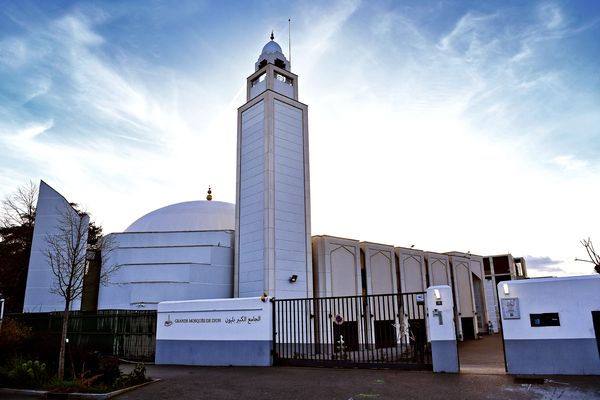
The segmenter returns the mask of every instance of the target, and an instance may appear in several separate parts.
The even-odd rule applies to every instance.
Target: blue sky
[[[292,18],[292,71],[299,75],[300,100],[309,105],[312,218],[313,234],[328,234],[442,252],[454,250],[485,254],[511,253],[529,257],[529,265],[537,275],[586,273],[590,267],[572,260],[586,255],[578,241],[589,236],[600,242],[599,184],[600,174],[600,3],[592,1],[471,1],[325,1],[321,2],[239,1],[104,1],[100,2],[4,1],[0,15],[0,193],[2,197],[27,181],[43,179],[71,200],[83,204],[108,231],[121,231],[144,213],[171,203],[204,198],[207,185],[212,184],[216,200],[235,201],[236,109],[245,102],[245,78],[253,72],[254,64],[272,29],[287,54],[287,18]]]

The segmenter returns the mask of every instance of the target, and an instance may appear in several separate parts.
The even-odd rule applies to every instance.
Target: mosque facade
[[[264,47],[255,65],[255,71],[247,79],[247,102],[238,109],[236,204],[212,200],[210,189],[206,201],[191,201],[170,205],[151,212],[132,223],[125,231],[106,235],[112,244],[112,250],[102,256],[99,268],[106,269],[118,266],[107,285],[91,284],[84,296],[94,300],[85,302],[87,309],[156,309],[159,302],[260,296],[264,294],[278,298],[300,298],[422,292],[432,285],[450,285],[454,291],[457,333],[460,338],[476,338],[479,333],[487,330],[491,315],[497,312],[497,299],[487,293],[485,281],[497,279],[492,270],[486,269],[490,262],[496,263],[502,256],[484,257],[459,252],[439,253],[332,236],[311,236],[310,219],[310,183],[308,133],[308,107],[298,100],[298,76],[291,72],[291,65],[273,38]],[[24,312],[55,311],[64,308],[56,298],[50,301],[47,294],[52,285],[52,276],[46,261],[42,256],[45,236],[57,229],[56,209],[69,207],[67,200],[48,185],[41,182]],[[501,279],[517,279],[526,277],[525,260],[506,255],[508,271]],[[89,275],[99,273],[90,267]],[[73,309],[83,307],[78,302]]]

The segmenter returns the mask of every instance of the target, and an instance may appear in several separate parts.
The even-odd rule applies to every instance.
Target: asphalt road
[[[342,369],[320,368],[282,367],[261,368],[257,367],[194,367],[172,366],[148,366],[149,376],[162,379],[161,381],[119,396],[117,400],[157,399],[174,400],[197,399],[237,399],[258,400],[281,399],[290,400],[321,399],[351,400],[368,399],[380,400],[389,399],[499,399],[505,400],[520,399],[575,399],[579,400],[600,399],[600,377],[549,377],[541,383],[535,383],[525,380],[516,381],[514,377],[505,375],[450,374],[393,370]]]

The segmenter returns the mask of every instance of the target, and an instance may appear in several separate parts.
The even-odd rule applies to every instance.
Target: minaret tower
[[[273,32],[270,40],[264,47],[255,65],[255,72],[247,78],[247,102],[238,109],[236,218],[234,294],[238,297],[260,296],[263,292],[278,298],[294,298],[313,297],[310,222],[310,204],[307,106],[298,101],[298,77],[290,71],[290,63],[284,55],[280,46],[274,41]]]

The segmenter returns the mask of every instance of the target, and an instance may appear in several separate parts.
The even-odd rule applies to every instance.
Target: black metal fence
[[[70,346],[74,348],[98,351],[105,355],[110,355],[134,361],[154,361],[155,353],[156,327],[156,311],[114,310],[99,311],[94,312],[76,311],[70,311],[68,329],[68,335]],[[62,312],[53,312],[49,313],[35,313],[13,314],[6,316],[31,327],[33,333],[43,332],[59,336],[62,328]]]
[[[274,362],[279,365],[393,367],[423,369],[431,369],[431,353],[427,341],[427,333],[425,323],[425,293],[397,294],[297,299],[276,299],[274,306]]]

